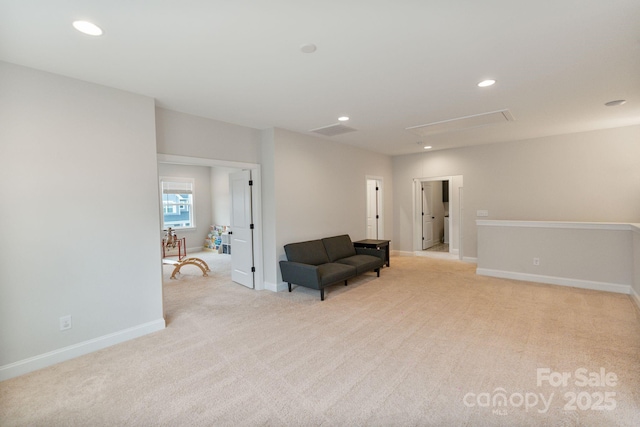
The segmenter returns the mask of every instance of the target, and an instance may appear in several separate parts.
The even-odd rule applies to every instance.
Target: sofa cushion
[[[338,260],[337,263],[353,266],[356,268],[356,274],[360,275],[365,272],[375,270],[381,268],[385,262],[379,257],[368,255],[355,255],[350,257],[349,257]]]
[[[288,260],[301,263],[313,265],[318,265],[330,262],[325,248],[321,240],[314,240],[303,242],[293,243],[285,245],[284,249]]]
[[[319,274],[320,272],[321,282],[323,287],[332,284],[349,279],[357,275],[357,269],[353,266],[340,263],[327,263],[318,266]]]
[[[340,259],[356,255],[355,249],[349,235],[339,235],[341,236],[336,236],[322,239],[327,254],[329,258],[330,262],[334,262]]]

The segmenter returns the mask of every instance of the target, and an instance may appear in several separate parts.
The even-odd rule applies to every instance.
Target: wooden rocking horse
[[[181,268],[185,265],[194,265],[201,269],[203,273],[203,276],[208,276],[207,272],[211,271],[206,263],[206,262],[201,259],[193,257],[180,260],[180,255],[178,255],[178,261],[176,261],[164,258],[162,261],[164,265],[173,265],[174,269],[170,278],[175,279],[176,274],[179,273]],[[179,240],[176,235],[174,230],[170,227],[165,231],[165,235],[163,239],[163,249],[170,249],[180,245]],[[184,251],[186,256],[186,247]]]

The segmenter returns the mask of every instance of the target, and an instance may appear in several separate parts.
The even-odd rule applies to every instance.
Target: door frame
[[[453,175],[449,176],[443,176],[414,178],[412,183],[413,203],[413,226],[412,235],[414,256],[424,256],[429,252],[422,251],[422,227],[421,202],[422,182],[437,181],[449,181],[449,229],[449,235],[450,243],[449,255],[443,254],[448,258],[453,258],[463,260],[463,249],[462,245],[463,237],[462,221],[463,219],[462,210],[463,204],[462,195],[463,175]],[[456,194],[456,189],[458,194],[456,199],[457,209],[451,209],[451,203]],[[457,245],[457,249],[452,248],[451,242],[455,238]],[[459,185],[457,188],[454,184]]]
[[[369,202],[368,197],[369,197],[368,186],[368,181],[376,181],[376,185],[379,187],[378,194],[377,206],[378,214],[378,219],[377,224],[378,230],[378,239],[384,239],[384,196],[384,192],[383,190],[384,186],[384,182],[383,177],[379,176],[365,175],[365,182],[366,206],[368,207]],[[365,209],[365,236],[368,225],[367,213]]]
[[[425,250],[433,246],[435,241],[433,229],[433,214],[434,216],[433,209],[433,194],[432,181],[421,181],[421,191],[420,198],[421,202],[420,206],[421,214],[421,226],[422,231],[421,233],[422,237],[421,240],[422,242],[420,246],[421,250]],[[424,210],[425,204],[425,197],[427,197],[427,206],[429,210],[429,216],[431,217],[431,221],[427,221],[431,224],[431,245],[427,248],[425,248],[425,243],[427,242],[425,238],[425,214]],[[425,194],[425,182],[428,187],[429,191],[428,195]]]
[[[252,171],[253,188],[252,195],[252,200],[254,231],[254,238],[253,251],[255,271],[255,290],[261,290],[265,289],[264,281],[262,228],[261,177],[261,168],[260,164],[213,159],[173,155],[158,153],[157,158],[158,163],[164,163],[197,166],[235,168],[239,170],[248,169]]]

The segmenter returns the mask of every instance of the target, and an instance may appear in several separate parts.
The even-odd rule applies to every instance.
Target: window
[[[163,215],[163,229],[170,227],[175,229],[195,227],[193,190],[194,186],[194,180],[187,178],[181,178],[161,177],[161,187]]]

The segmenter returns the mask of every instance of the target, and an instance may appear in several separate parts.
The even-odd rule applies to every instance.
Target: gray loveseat
[[[375,271],[380,277],[380,270],[385,262],[383,251],[366,248],[355,248],[348,234],[332,237],[309,241],[288,244],[284,246],[287,260],[279,261],[283,280],[288,283],[289,292],[291,292],[293,284],[320,290],[321,300],[324,300],[324,291],[325,287],[342,282],[347,286],[347,280],[369,271]]]

